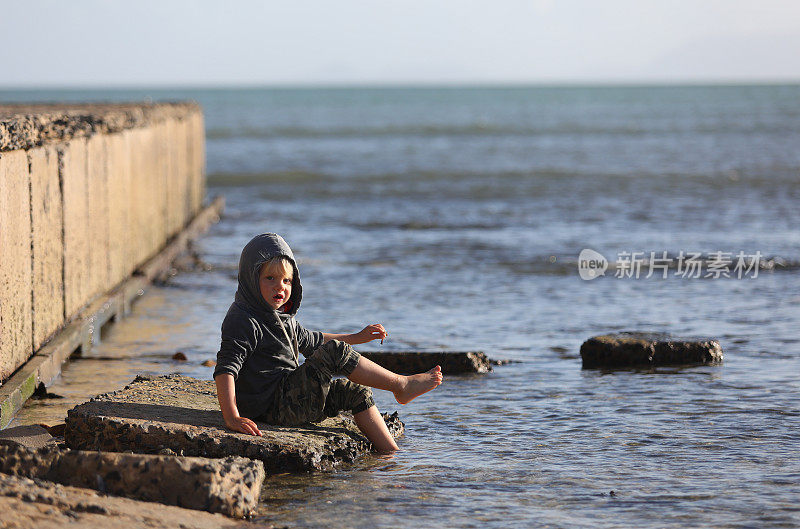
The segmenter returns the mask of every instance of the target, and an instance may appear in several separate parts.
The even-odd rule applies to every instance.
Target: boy
[[[269,423],[289,426],[318,421],[347,409],[352,410],[356,424],[379,453],[389,453],[398,449],[373,401],[370,387],[392,391],[399,403],[404,404],[441,384],[442,376],[439,365],[427,372],[409,376],[398,375],[360,356],[351,346],[387,337],[387,333],[381,324],[369,325],[356,334],[335,334],[306,331],[294,318],[302,299],[302,288],[295,259],[287,243],[277,234],[267,233],[255,237],[243,249],[239,263],[238,286],[235,298],[222,324],[222,339],[214,374],[220,406],[226,426],[232,430],[253,435],[262,435],[253,419]],[[333,379],[333,375],[345,375],[349,380]],[[298,363],[300,352],[307,358],[303,364]]]

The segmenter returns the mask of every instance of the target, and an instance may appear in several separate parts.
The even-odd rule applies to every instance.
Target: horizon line
[[[800,76],[793,78],[735,79],[717,79],[609,80],[507,81],[469,81],[435,82],[422,81],[406,82],[275,82],[268,83],[254,82],[226,83],[132,83],[54,84],[0,85],[0,91],[37,90],[140,90],[146,89],[165,90],[221,90],[244,89],[295,89],[302,90],[325,89],[415,89],[500,88],[561,88],[666,87],[708,87],[741,86],[783,86],[800,85]]]

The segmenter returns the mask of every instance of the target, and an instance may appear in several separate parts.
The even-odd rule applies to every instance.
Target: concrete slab
[[[145,215],[142,227],[146,235],[145,246],[147,250],[145,258],[149,259],[156,254],[165,241],[166,228],[165,207],[166,194],[163,174],[162,155],[164,138],[162,133],[163,123],[144,129],[144,147],[142,156],[144,164],[140,178],[144,182],[145,200],[144,207]]]
[[[180,138],[178,134],[178,120],[165,120],[164,126],[165,128],[165,136],[168,140],[165,144],[166,149],[165,158],[165,164],[167,169],[165,181],[166,205],[166,236],[167,238],[175,234],[179,228],[179,217],[176,205],[179,198],[178,179],[177,177],[179,170],[176,157],[176,152],[180,147]]]
[[[46,429],[37,425],[26,425],[0,430],[0,472],[6,460],[3,454],[14,451],[8,447],[21,447],[27,449],[34,450],[47,447],[56,447],[56,441]]]
[[[107,291],[112,287],[109,277],[110,264],[109,259],[109,192],[107,139],[105,135],[95,134],[87,139],[87,182],[89,223],[88,227],[89,247],[89,261],[91,268],[89,276],[89,299]]]
[[[265,475],[262,463],[241,457],[214,459],[165,455],[151,455],[63,450],[53,444],[34,449],[21,444],[4,443],[0,438],[0,472],[21,477],[36,478],[66,485],[96,490],[117,496],[198,510],[221,513],[231,517],[244,518],[256,510]]]
[[[580,350],[583,368],[650,366],[721,363],[723,359],[722,349],[718,341],[708,338],[677,337],[662,333],[622,332],[620,333],[592,337],[583,343]]]
[[[32,299],[33,350],[37,350],[63,326],[65,320],[64,305],[63,262],[64,254],[62,199],[59,181],[58,154],[52,144],[28,150],[27,155],[30,169],[31,189],[32,252],[33,256]]]
[[[176,199],[174,204],[177,215],[177,221],[179,226],[184,226],[192,217],[190,206],[191,200],[190,193],[192,177],[189,155],[189,121],[185,117],[176,123],[175,157],[176,173]]]
[[[375,351],[358,351],[365,357],[392,371],[402,374],[413,374],[426,371],[437,365],[441,365],[442,373],[446,375],[474,373],[486,373],[492,370],[492,363],[483,352],[444,352],[436,351],[430,352],[418,351],[383,352]]]
[[[145,259],[146,253],[144,246],[144,235],[139,227],[144,223],[142,205],[145,200],[139,197],[144,193],[140,180],[142,160],[140,156],[136,155],[142,147],[141,138],[144,132],[140,129],[131,129],[123,133],[127,140],[129,153],[128,164],[128,184],[129,188],[128,199],[128,235],[125,239],[130,251],[129,255],[130,263],[134,267]]]
[[[225,427],[217,401],[215,383],[178,375],[168,375],[159,377],[138,377],[124,389],[99,396],[70,410],[66,421],[65,440],[69,447],[82,450],[131,451],[142,453],[156,453],[166,448],[187,456],[222,457],[234,454],[262,461],[268,473],[315,470],[330,470],[353,461],[370,449],[369,443],[358,431],[350,419],[340,417],[297,428],[281,427],[258,423],[263,436],[259,437],[230,431]],[[403,425],[396,415],[385,417],[395,437],[402,435]]]
[[[0,337],[0,381],[4,381],[32,355],[32,303],[31,298],[32,278],[31,225],[30,214],[30,179],[27,156],[23,150],[0,153]]]
[[[190,146],[191,168],[190,205],[190,211],[193,214],[201,208],[205,195],[205,132],[204,119],[201,112],[194,112],[188,118],[190,134],[189,139]]]
[[[108,181],[109,239],[108,249],[109,261],[109,282],[115,286],[128,277],[134,268],[128,239],[130,235],[130,152],[128,142],[128,131],[122,133],[108,134],[107,140]]]
[[[78,313],[83,305],[89,301],[91,288],[90,269],[91,264],[90,252],[88,183],[87,150],[87,142],[85,138],[78,138],[59,146],[59,163],[63,197],[64,237],[64,301],[66,318],[70,319]]]
[[[3,513],[2,526],[20,529],[54,529],[66,527],[79,527],[83,529],[173,529],[178,527],[186,529],[252,528],[261,527],[243,521],[229,518],[222,515],[104,495],[91,490],[54,484],[49,482],[0,474],[0,509]]]
[[[155,221],[153,234],[152,247],[154,252],[158,250],[169,237],[169,216],[167,204],[168,196],[168,181],[170,169],[168,152],[170,140],[166,121],[162,121],[152,127],[154,132],[153,143],[154,165],[151,177],[153,184],[151,190],[153,194],[153,217]]]

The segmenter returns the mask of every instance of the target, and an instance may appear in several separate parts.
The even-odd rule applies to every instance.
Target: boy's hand
[[[262,434],[256,425],[256,423],[250,419],[243,417],[236,417],[226,422],[226,425],[229,429],[246,434],[258,436],[262,436]]]
[[[357,334],[360,340],[364,340],[360,343],[365,343],[373,340],[380,339],[382,344],[384,339],[389,335],[381,324],[372,324],[367,326],[358,333]]]

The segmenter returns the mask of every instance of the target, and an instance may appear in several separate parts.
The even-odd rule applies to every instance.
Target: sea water
[[[388,341],[360,346],[367,350],[484,350],[491,358],[514,360],[483,376],[448,376],[441,387],[401,408],[387,392],[375,392],[381,411],[399,410],[408,430],[392,458],[367,457],[353,467],[332,473],[270,476],[256,520],[294,527],[690,527],[786,527],[800,525],[800,195],[800,86],[675,86],[671,87],[580,87],[47,91],[0,91],[0,101],[198,99],[206,113],[208,192],[227,196],[225,216],[196,246],[212,270],[184,272],[148,291],[127,320],[111,327],[89,356],[65,365],[62,377],[49,389],[65,399],[29,402],[17,422],[55,422],[86,397],[127,384],[135,373],[182,373],[209,379],[213,370],[199,364],[216,356],[220,323],[235,293],[238,252],[253,235],[267,230],[282,233],[297,253],[305,292],[298,320],[309,329],[348,333],[379,321],[389,330]],[[590,336],[625,329],[718,337],[726,354],[722,366],[582,371],[579,347]],[[578,256],[583,249],[595,250],[611,263],[604,276],[587,281],[578,274]],[[630,264],[651,254],[672,260],[670,268],[649,275],[645,261],[637,278]],[[701,254],[701,276],[680,275],[677,260],[693,252]],[[738,253],[761,257],[767,268],[733,273]],[[727,278],[707,268],[730,257]],[[170,359],[178,349],[188,355],[185,364]]]

